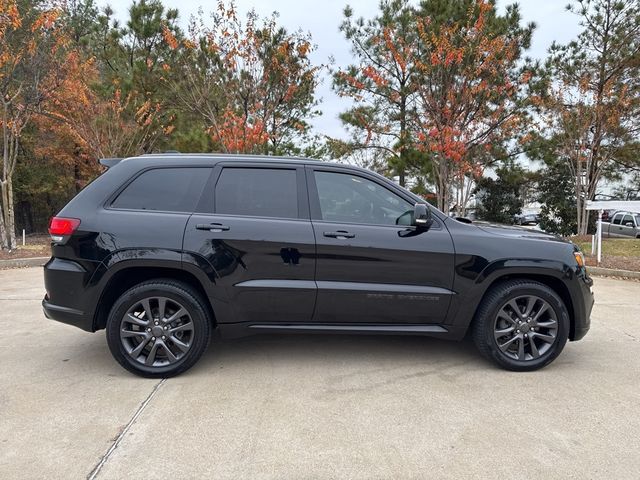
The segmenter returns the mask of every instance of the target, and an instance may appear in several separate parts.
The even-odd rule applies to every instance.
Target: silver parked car
[[[631,212],[616,212],[612,217],[611,222],[603,222],[602,227],[603,236],[614,237],[625,237],[640,238],[640,214]]]

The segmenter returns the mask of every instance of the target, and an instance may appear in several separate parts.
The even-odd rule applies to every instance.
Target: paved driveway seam
[[[102,468],[119,445],[123,438],[134,424],[137,419],[142,413],[153,398],[160,388],[166,381],[166,379],[161,379],[154,387],[150,393],[141,404],[130,420],[118,435],[111,446],[103,456],[100,461],[88,475],[86,480],[94,480],[100,472]]]

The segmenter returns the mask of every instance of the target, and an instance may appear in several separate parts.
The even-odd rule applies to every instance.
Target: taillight
[[[62,241],[64,237],[72,234],[76,231],[79,226],[81,222],[79,219],[71,218],[53,217],[50,222],[48,231],[51,236],[52,240],[57,242]]]

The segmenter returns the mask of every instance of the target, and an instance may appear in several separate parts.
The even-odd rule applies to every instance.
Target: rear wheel
[[[110,313],[107,323],[107,338],[110,349],[115,359],[126,369],[141,376],[153,378],[164,378],[177,375],[187,370],[197,362],[208,346],[212,323],[207,310],[200,295],[187,284],[171,280],[154,280],[139,284],[126,291],[115,303]]]
[[[551,363],[562,351],[567,341],[570,323],[566,307],[558,295],[546,285],[534,281],[514,280],[499,284],[491,289],[484,298],[475,317],[472,331],[474,342],[482,354],[504,368],[516,371],[526,371],[539,369]]]

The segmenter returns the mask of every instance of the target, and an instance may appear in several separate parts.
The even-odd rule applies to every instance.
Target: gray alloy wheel
[[[122,318],[120,325],[120,340],[124,349],[134,361],[147,367],[165,367],[174,364],[182,359],[190,350],[194,337],[194,325],[191,317],[186,308],[175,300],[165,297],[154,296],[141,299],[132,305]]]
[[[511,279],[497,283],[488,289],[476,312],[471,328],[471,336],[480,353],[503,368],[514,371],[532,371],[542,368],[552,362],[562,351],[568,339],[570,328],[570,320],[568,311],[563,301],[557,293],[547,285],[529,279]]]
[[[213,322],[205,298],[190,285],[174,279],[158,278],[135,285],[120,295],[111,308],[106,324],[106,335],[110,351],[121,366],[133,373],[148,378],[168,378],[184,372],[193,366],[204,353],[209,343],[213,326]]]
[[[549,351],[557,340],[558,334],[558,321],[555,311],[547,301],[535,295],[524,295],[508,300],[500,309],[495,318],[493,331],[496,344],[500,351],[506,356],[518,361],[528,361],[537,359]]]

